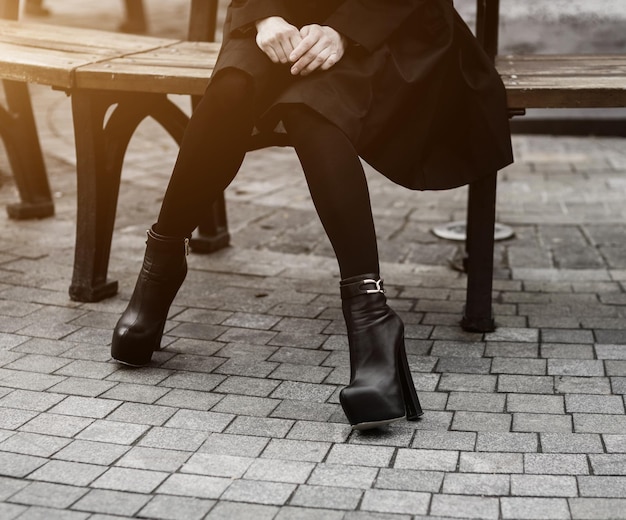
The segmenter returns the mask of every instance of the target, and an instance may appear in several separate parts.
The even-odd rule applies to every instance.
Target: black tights
[[[189,236],[211,204],[230,184],[240,167],[246,152],[248,139],[253,126],[253,81],[247,74],[231,69],[222,72],[213,79],[207,93],[196,108],[185,133],[178,158],[163,202],[156,227],[158,233],[169,236]],[[283,122],[302,165],[315,207],[337,257],[342,278],[368,273],[378,273],[378,252],[366,178],[360,160],[351,142],[341,130],[326,119],[304,105],[288,105],[282,115]]]

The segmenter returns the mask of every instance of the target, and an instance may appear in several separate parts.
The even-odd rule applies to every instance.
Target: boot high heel
[[[170,306],[187,273],[186,256],[188,252],[188,239],[165,237],[151,229],[147,231],[146,251],[141,270],[132,296],[126,309],[120,318],[113,332],[111,354],[114,359],[121,363],[132,366],[144,366],[150,362],[153,351],[159,350],[163,332]]]
[[[398,315],[387,305],[382,282],[378,275],[368,274],[343,280],[341,284],[342,308],[348,332],[351,371],[350,384],[340,392],[340,402],[349,421],[354,429],[362,430],[379,427],[401,419],[416,420],[423,413],[415,390],[406,355],[404,343],[404,325]]]

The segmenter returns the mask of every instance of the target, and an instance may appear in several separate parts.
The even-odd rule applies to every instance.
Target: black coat
[[[234,0],[228,8],[223,44],[214,73],[229,67],[236,67],[251,74],[257,86],[257,128],[263,133],[277,131],[280,116],[277,107],[284,103],[305,103],[336,124],[349,136],[362,158],[380,172],[396,182],[412,189],[446,189],[466,184],[486,174],[491,174],[512,162],[512,155],[505,92],[498,74],[468,28],[455,11],[449,0]],[[291,77],[287,66],[274,64],[256,46],[254,21],[273,15],[281,16],[297,27],[311,23],[331,26],[348,38],[351,43],[341,61],[327,71],[319,71],[305,77]]]

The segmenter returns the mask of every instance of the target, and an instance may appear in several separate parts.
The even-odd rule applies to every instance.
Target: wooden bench
[[[196,96],[203,92],[218,50],[217,44],[123,35],[5,21],[0,23],[0,78],[21,84],[35,82],[66,90],[72,97],[77,163],[77,228],[74,270],[69,296],[76,301],[97,301],[117,293],[117,282],[107,279],[109,256],[123,159],[127,144],[139,122],[147,116],[155,118],[179,142],[188,117],[167,98],[167,94],[185,94]],[[498,0],[478,0],[477,35],[487,51],[493,57],[505,83],[512,115],[522,115],[526,108],[572,107],[626,107],[626,56],[497,56]],[[486,176],[469,187],[465,268],[468,275],[466,303],[462,325],[466,330],[489,331],[495,329],[492,311],[493,241],[496,195],[496,172],[486,172]],[[200,226],[194,249],[210,251],[226,246],[229,240],[224,203],[221,199]],[[191,20],[206,32],[205,20],[215,15],[205,0],[194,0],[204,11],[203,18],[197,15]],[[105,122],[105,116],[111,107],[116,107]]]

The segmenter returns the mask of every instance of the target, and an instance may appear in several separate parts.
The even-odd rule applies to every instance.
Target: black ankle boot
[[[376,275],[369,274],[342,280],[340,285],[343,312],[348,332],[351,371],[350,384],[340,392],[340,401],[346,415],[353,428],[361,430],[378,427],[403,418],[414,421],[423,413],[416,393],[406,357],[404,342],[404,325],[398,315],[388,307],[382,286],[382,280]]]
[[[113,332],[111,354],[114,359],[122,363],[133,366],[142,366],[149,363],[153,352],[159,348],[169,308],[187,273],[186,257],[188,245],[188,239],[166,237],[158,234],[151,229],[147,233],[146,250],[142,268],[128,306],[120,318]]]

